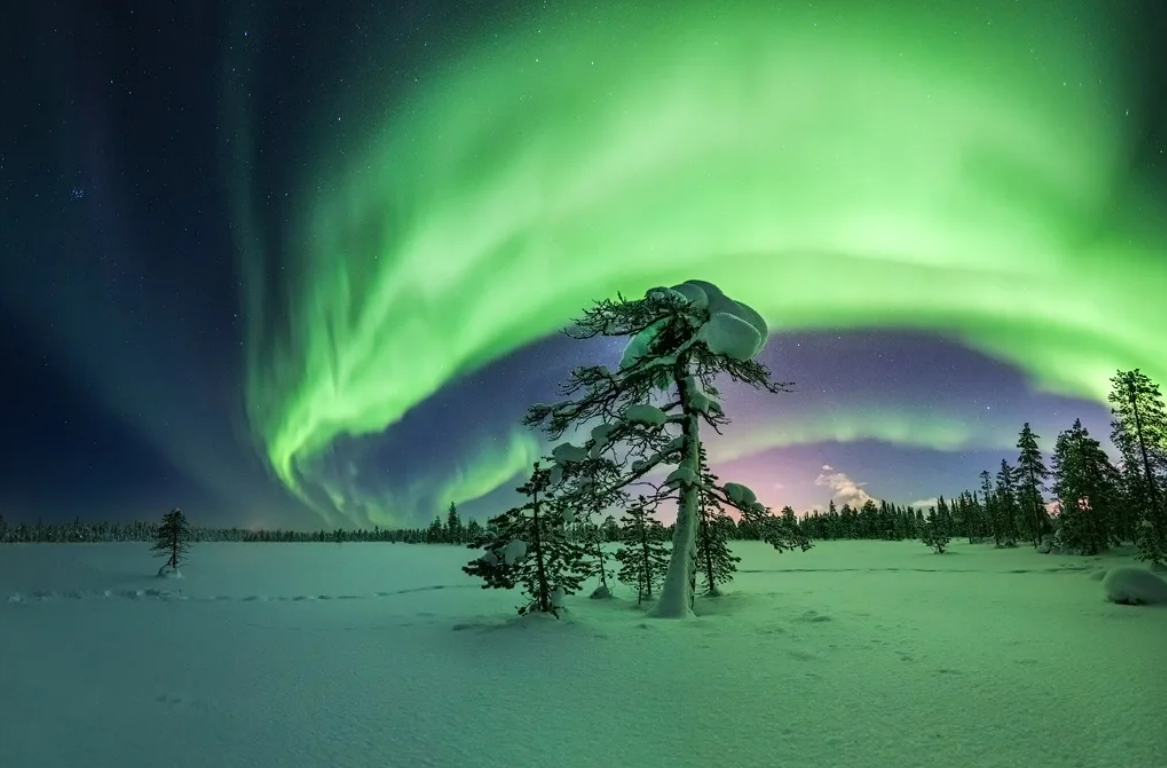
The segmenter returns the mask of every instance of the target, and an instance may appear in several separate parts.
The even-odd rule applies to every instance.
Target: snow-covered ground
[[[180,581],[153,578],[158,564],[142,544],[0,546],[0,764],[6,768],[348,768],[494,768],[642,768],[691,766],[813,768],[1125,768],[1167,766],[1163,698],[1167,690],[1167,609],[1106,603],[1100,570],[1132,562],[1123,556],[1080,558],[957,544],[940,556],[917,543],[827,542],[806,553],[778,554],[762,544],[737,544],[742,571],[723,598],[698,602],[699,617],[690,621],[648,620],[629,598],[604,603],[573,596],[567,620],[513,616],[517,595],[481,589],[458,568],[472,553],[464,548],[378,544],[200,544]]]

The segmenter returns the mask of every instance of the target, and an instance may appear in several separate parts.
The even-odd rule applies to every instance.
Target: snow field
[[[1083,558],[955,544],[950,554],[934,555],[919,543],[822,542],[809,552],[777,554],[764,544],[734,543],[741,571],[721,599],[698,600],[696,620],[649,620],[625,587],[612,602],[586,599],[594,584],[568,599],[568,618],[514,617],[518,594],[483,590],[458,567],[477,553],[461,547],[378,544],[195,544],[183,580],[157,579],[146,544],[11,545],[0,548],[0,762],[6,768],[156,768],[161,757],[170,768],[371,766],[650,768],[661,766],[908,768],[948,765],[964,768],[1124,768],[1167,765],[1167,739],[1161,718],[1167,609],[1108,603],[1098,575],[1132,563],[1127,557]]]

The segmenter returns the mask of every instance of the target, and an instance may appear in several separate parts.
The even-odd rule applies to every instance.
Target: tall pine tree
[[[991,475],[988,470],[984,470],[980,473],[982,497],[984,501],[984,510],[983,519],[987,525],[997,547],[1003,546],[1003,527],[998,510],[998,506],[993,489]]]
[[[1134,514],[1122,514],[1115,522],[1122,537],[1135,539],[1139,558],[1161,566],[1167,564],[1167,413],[1159,387],[1137,369],[1125,372],[1120,371],[1111,379],[1112,389],[1108,399],[1112,406],[1112,440],[1122,456],[1122,475],[1127,505],[1133,508]]]
[[[1016,466],[1017,494],[1025,513],[1026,527],[1030,534],[1034,548],[1038,547],[1043,537],[1050,532],[1050,528],[1043,495],[1043,484],[1050,477],[1037,442],[1038,437],[1032,430],[1030,424],[1026,421],[1020,433],[1017,447],[1020,451]]]
[[[584,447],[561,443],[552,453],[560,467],[616,444],[623,463],[621,481],[607,489],[631,484],[658,468],[675,467],[665,481],[679,497],[669,571],[651,615],[662,618],[690,617],[693,559],[698,518],[699,449],[702,425],[716,430],[730,422],[718,400],[718,381],[731,381],[775,393],[786,391],[785,385],[772,381],[769,370],[755,359],[769,337],[764,320],[751,308],[726,296],[716,285],[694,279],[670,288],[653,288],[640,300],[599,301],[565,332],[573,338],[624,337],[629,340],[618,369],[598,365],[577,367],[561,389],[564,402],[531,406],[525,424],[542,427],[556,440],[570,430],[601,420]],[[738,502],[723,495],[722,501],[747,512]]]
[[[467,542],[467,538],[465,530],[454,502],[451,502],[448,509],[446,528],[446,537],[449,543],[454,544],[463,544]]]
[[[1002,460],[996,479],[995,497],[1000,528],[1000,536],[1006,546],[1015,546],[1019,537],[1019,533],[1017,521],[1019,510],[1016,486],[1016,473],[1006,460]]]
[[[1058,500],[1060,525],[1057,537],[1061,546],[1083,554],[1094,555],[1106,550],[1112,540],[1111,529],[1118,488],[1118,474],[1097,440],[1093,439],[1080,420],[1076,420],[1071,428],[1058,435],[1055,446],[1053,462],[1054,490]]]

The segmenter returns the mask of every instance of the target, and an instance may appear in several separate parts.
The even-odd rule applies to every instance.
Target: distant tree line
[[[1096,554],[1117,543],[1134,542],[1141,560],[1167,565],[1167,413],[1158,386],[1137,370],[1119,373],[1111,379],[1112,440],[1121,458],[1116,466],[1079,420],[1056,437],[1051,467],[1046,467],[1034,432],[1027,422],[1019,433],[1016,461],[1003,460],[996,472],[981,471],[979,488],[966,490],[925,507],[867,499],[862,505],[834,504],[799,517],[789,505],[782,508],[776,517],[791,535],[812,540],[867,539],[897,541],[942,536],[1011,547],[1024,542],[1043,550]],[[444,515],[438,515],[426,528],[322,530],[312,532],[191,526],[189,535],[192,542],[375,542],[471,545],[497,534],[497,523],[480,524],[475,520],[463,521],[454,503]],[[150,542],[158,539],[158,522],[90,522],[9,524],[0,515],[0,543]],[[596,523],[584,517],[562,524],[562,534],[568,541],[610,543],[627,541],[631,531],[611,513]],[[718,540],[751,541],[766,540],[768,518],[736,519],[720,512],[700,520],[714,529]],[[674,527],[660,525],[649,538],[668,541]]]

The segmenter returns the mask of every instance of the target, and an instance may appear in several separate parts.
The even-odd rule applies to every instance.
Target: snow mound
[[[756,494],[748,487],[741,484],[731,482],[725,484],[724,489],[729,499],[736,504],[740,506],[750,506],[757,502]]]
[[[648,404],[635,404],[626,408],[625,415],[625,419],[630,422],[637,423],[649,426],[656,426],[663,425],[667,420],[667,415],[660,409],[655,406]]]
[[[688,280],[680,285],[696,287],[706,298],[707,305],[711,306],[716,303],[720,302],[724,302],[727,298],[722,290],[714,284],[707,281],[699,280]]]
[[[668,476],[665,481],[665,486],[671,489],[686,484],[698,484],[698,479],[693,471],[688,467],[679,467]]]
[[[508,543],[503,552],[503,556],[504,562],[508,565],[514,565],[525,557],[527,550],[527,545],[525,541],[521,539],[514,539]]]
[[[565,592],[563,588],[558,586],[553,589],[551,596],[551,603],[554,608],[559,609],[564,608],[565,596]]]
[[[638,333],[630,339],[623,352],[620,364],[620,369],[626,369],[634,365],[647,354],[660,329],[667,321],[661,320]]]
[[[556,486],[563,482],[563,467],[558,464],[554,464],[549,473],[549,480],[551,485]]]
[[[561,464],[586,461],[588,457],[588,452],[584,448],[574,445],[569,442],[564,442],[555,447],[552,452],[552,456],[555,461]]]
[[[687,282],[673,286],[671,290],[683,297],[693,307],[699,309],[707,308],[709,304],[709,299],[706,293],[701,286],[691,282]]]
[[[750,360],[763,349],[764,339],[755,327],[743,318],[724,312],[717,312],[698,330],[697,338],[705,343],[711,353],[742,361]]]
[[[1101,581],[1107,600],[1117,603],[1135,605],[1167,604],[1167,581],[1148,571],[1137,567],[1121,566],[1110,570]]]
[[[497,555],[492,551],[487,551],[478,559],[482,562],[488,565],[497,565],[499,561]]]
[[[721,404],[706,394],[701,387],[700,381],[695,377],[688,377],[686,381],[687,387],[687,404],[691,410],[708,416],[724,414]]]
[[[739,318],[750,324],[761,335],[763,347],[769,335],[769,330],[768,325],[765,320],[758,312],[748,305],[739,301],[732,301],[732,307],[727,309],[719,309],[718,311],[726,312]]]

